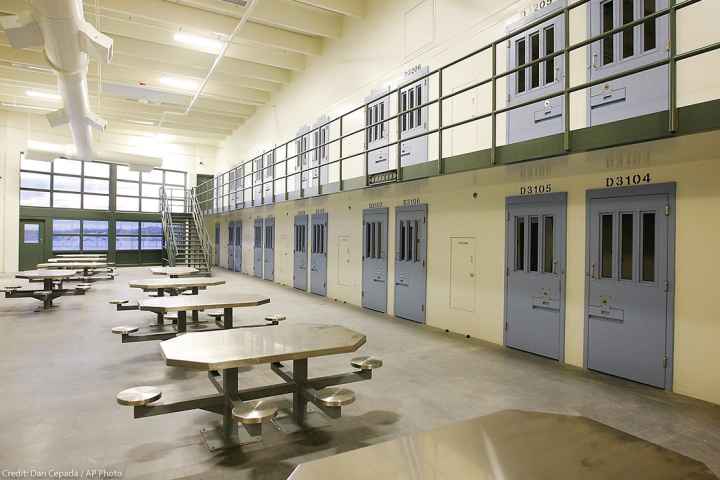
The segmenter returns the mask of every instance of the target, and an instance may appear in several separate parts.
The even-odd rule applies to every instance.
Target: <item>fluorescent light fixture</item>
[[[62,100],[62,96],[56,93],[46,92],[34,90],[27,90],[25,94],[29,97],[58,101]]]
[[[29,64],[21,63],[11,63],[11,66],[15,68],[20,68],[30,70],[45,72],[49,73],[53,72],[53,70],[47,67],[38,66]]]
[[[129,120],[126,121],[129,123],[146,126],[155,126],[155,122],[149,121]]]
[[[179,78],[175,77],[161,77],[159,81],[163,84],[170,87],[179,89],[188,90],[193,90],[198,88],[199,84],[196,80]]]
[[[219,52],[222,48],[224,44],[221,41],[214,39],[184,32],[177,32],[174,36],[175,41],[203,50],[209,50],[215,52]]]
[[[25,109],[43,111],[51,111],[55,109],[54,107],[33,106],[33,105],[20,104],[4,102],[0,102],[0,106],[11,108]]]

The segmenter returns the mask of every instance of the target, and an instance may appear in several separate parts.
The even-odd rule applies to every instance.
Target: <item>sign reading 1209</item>
[[[646,173],[642,174],[636,173],[638,174],[634,174],[622,176],[614,176],[606,177],[606,187],[613,187],[630,186],[651,183],[651,177],[650,173]]]

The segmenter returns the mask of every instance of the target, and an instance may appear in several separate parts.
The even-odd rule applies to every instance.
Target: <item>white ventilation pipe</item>
[[[51,127],[69,124],[75,147],[74,158],[85,160],[99,160],[111,163],[127,164],[131,167],[145,170],[161,166],[161,158],[148,157],[111,152],[103,153],[94,151],[91,127],[103,131],[108,124],[91,111],[88,94],[87,75],[90,55],[103,65],[111,62],[113,41],[85,21],[81,0],[29,0],[30,10],[15,16],[0,17],[0,25],[5,31],[12,46],[16,48],[43,47],[46,60],[57,75],[59,91],[63,99],[64,107],[47,115]],[[63,152],[56,152],[68,157]]]

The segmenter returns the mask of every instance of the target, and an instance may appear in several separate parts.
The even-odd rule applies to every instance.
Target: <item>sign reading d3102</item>
[[[651,183],[651,177],[650,173],[646,173],[642,174],[638,173],[634,174],[622,176],[614,176],[606,177],[606,187],[614,187],[631,186],[644,184]]]

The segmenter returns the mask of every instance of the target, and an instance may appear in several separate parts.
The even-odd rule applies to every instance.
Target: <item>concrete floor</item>
[[[157,342],[123,344],[109,329],[116,324],[150,324],[155,317],[147,312],[117,312],[106,301],[120,297],[138,298],[141,292],[127,288],[128,279],[149,277],[147,268],[122,268],[116,281],[97,282],[86,296],[60,298],[54,312],[34,313],[39,302],[29,299],[0,299],[0,340],[2,400],[0,415],[0,469],[78,470],[101,469],[123,471],[123,478],[250,479],[285,479],[299,463],[380,442],[414,431],[431,429],[451,422],[508,409],[516,409],[582,415],[706,463],[716,474],[720,473],[720,407],[600,374],[559,365],[555,362],[483,342],[458,337],[242,275],[218,270],[215,275],[229,282],[212,290],[240,290],[270,295],[271,304],[237,313],[236,319],[260,319],[265,313],[286,313],[290,322],[338,323],[366,334],[369,340],[361,351],[379,356],[386,362],[371,381],[352,385],[358,401],[343,409],[343,417],[324,430],[290,436],[270,433],[266,444],[223,453],[210,453],[203,445],[199,429],[220,417],[199,411],[132,420],[130,409],[115,404],[116,392],[134,385],[162,386],[165,398],[214,393],[205,373],[164,366]],[[351,354],[310,360],[310,376],[348,371]],[[250,387],[278,380],[265,366],[241,371],[239,384]],[[8,278],[0,278],[0,286],[18,283]]]

